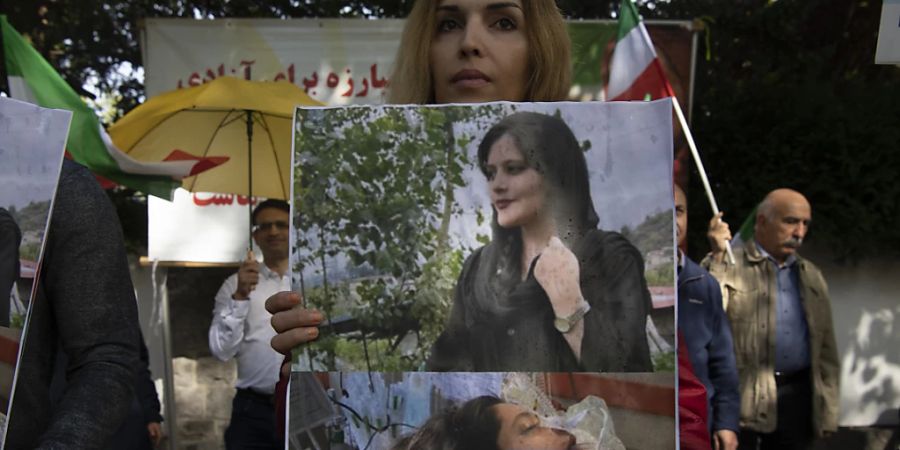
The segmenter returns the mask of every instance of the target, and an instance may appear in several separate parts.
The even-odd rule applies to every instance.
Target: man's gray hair
[[[757,207],[757,215],[763,215],[768,221],[772,221],[774,219],[775,209],[775,205],[768,194],[759,204]]]

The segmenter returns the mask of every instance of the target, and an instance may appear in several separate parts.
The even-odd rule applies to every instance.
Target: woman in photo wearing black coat
[[[436,371],[559,371],[620,372],[653,371],[644,327],[652,304],[643,274],[644,265],[639,251],[620,234],[597,229],[598,217],[591,200],[587,168],[583,153],[570,128],[558,117],[521,111],[502,120],[486,134],[478,149],[478,162],[488,181],[493,212],[493,241],[469,256],[459,277],[448,326],[435,344],[427,368]]]

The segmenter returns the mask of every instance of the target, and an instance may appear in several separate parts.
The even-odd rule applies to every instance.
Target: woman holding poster
[[[487,0],[420,0],[415,3],[406,23],[390,83],[389,103],[475,103],[497,101],[565,101],[571,80],[570,41],[563,18],[553,0],[514,0],[498,3]],[[294,347],[316,339],[319,334],[318,326],[325,318],[320,312],[300,307],[300,294],[293,292],[280,292],[267,299],[267,309],[273,314],[272,325],[278,334],[272,340],[273,349],[288,355]]]
[[[597,229],[598,219],[590,195],[588,173],[583,152],[569,127],[558,117],[522,111],[503,119],[488,131],[478,148],[478,162],[488,182],[494,214],[492,242],[474,252],[467,260],[458,281],[448,327],[435,344],[427,369],[441,371],[629,372],[653,370],[644,325],[652,304],[643,275],[643,262],[638,250],[620,234]]]

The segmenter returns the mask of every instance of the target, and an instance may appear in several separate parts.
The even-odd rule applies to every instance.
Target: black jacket
[[[120,425],[128,410],[134,389],[135,371],[139,358],[139,332],[136,303],[119,222],[111,203],[90,172],[76,163],[66,160],[63,165],[53,210],[27,335],[21,346],[22,358],[10,416],[6,448],[77,448],[81,449],[102,448]],[[66,367],[67,388],[59,402],[52,402],[50,385],[58,352],[64,352],[68,361]]]
[[[496,274],[496,267],[489,267],[498,246],[492,243],[474,252],[465,263],[457,284],[449,324],[435,344],[427,364],[428,370],[439,371],[637,372],[653,370],[646,335],[646,319],[651,307],[650,297],[643,274],[644,266],[639,251],[619,233],[591,230],[572,249],[579,261],[581,290],[592,309],[584,316],[585,325],[580,364],[563,336],[553,327],[554,314],[548,297],[533,275],[533,264],[526,280],[517,284],[508,294],[494,295],[484,287]]]

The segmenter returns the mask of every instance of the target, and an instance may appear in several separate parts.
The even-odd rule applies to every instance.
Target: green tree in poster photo
[[[479,130],[493,123],[502,107],[496,105],[477,108],[453,107],[433,109],[374,109],[311,110],[299,112],[295,150],[294,225],[297,230],[295,275],[307,304],[322,310],[331,324],[323,328],[323,336],[309,347],[309,356],[320,365],[315,369],[416,370],[422,367],[432,344],[443,329],[453,291],[465,255],[472,250],[450,246],[449,228],[452,216],[462,211],[454,198],[454,189],[465,185],[462,172],[469,163],[465,149],[474,137],[467,131],[454,130],[454,124],[469,123]],[[479,240],[487,243],[488,236],[479,236]]]

